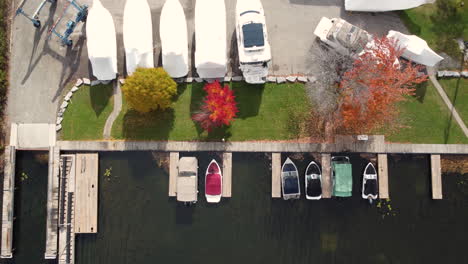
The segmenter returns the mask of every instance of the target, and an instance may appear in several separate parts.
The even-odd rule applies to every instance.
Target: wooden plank
[[[98,233],[98,153],[92,153],[90,154],[76,154],[75,181],[75,228],[74,226],[75,233]]]
[[[176,195],[177,181],[178,168],[179,156],[179,152],[171,152],[170,154],[169,183],[169,197],[175,197]]]
[[[222,196],[225,197],[229,197],[229,199],[232,195],[232,153],[230,152],[225,152],[227,153],[223,153],[223,177]]]
[[[330,198],[332,197],[332,193],[331,164],[331,155],[329,154],[322,154],[322,159],[321,163],[322,169],[322,198]]]
[[[281,198],[281,153],[272,153],[272,198]]]
[[[440,155],[431,155],[431,168],[432,188],[432,198],[435,199],[441,199],[443,198],[442,189],[441,166]]]
[[[51,147],[49,151],[48,183],[47,202],[47,208],[46,231],[46,240],[45,259],[56,259],[58,250],[58,234],[59,192],[59,177],[60,155],[60,149],[57,147]]]
[[[2,230],[1,247],[1,251],[0,258],[12,258],[13,256],[12,245],[13,247],[13,231],[14,209],[14,199],[15,177],[16,150],[14,146],[9,146],[5,148],[5,153],[4,160],[5,158],[4,173],[3,193],[2,214]]]
[[[378,174],[379,194],[379,198],[384,199],[390,199],[389,195],[388,176],[388,163],[387,154],[378,154]]]

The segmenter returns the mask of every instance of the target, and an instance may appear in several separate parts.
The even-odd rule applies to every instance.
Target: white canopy
[[[113,19],[109,11],[105,9],[99,0],[94,0],[93,5],[89,12],[86,24],[87,42],[88,56],[92,66],[93,75],[99,80],[111,80],[116,78],[117,72],[117,53],[116,34]]]
[[[349,11],[359,11],[376,12],[397,10],[401,10],[413,8],[425,4],[429,3],[433,3],[437,0],[345,0],[345,9]]]
[[[402,57],[406,58],[420,64],[426,65],[431,67],[439,62],[444,59],[436,53],[428,46],[426,41],[416,36],[412,35],[406,35],[402,33],[396,31],[390,30],[387,36],[388,38],[392,38],[398,40],[399,47],[405,48]]]
[[[123,26],[123,40],[125,49],[127,74],[132,74],[137,67],[154,68],[152,20],[150,8],[146,0],[127,0],[124,11]]]
[[[178,0],[166,0],[161,13],[160,22],[160,34],[162,49],[162,61],[163,67],[171,77],[176,78],[182,77],[188,75],[188,54],[187,23],[183,8]]]
[[[197,0],[195,7],[195,36],[196,40],[195,63],[198,75],[202,78],[220,78],[224,77],[227,71],[227,57],[226,22],[226,13],[224,0]]]

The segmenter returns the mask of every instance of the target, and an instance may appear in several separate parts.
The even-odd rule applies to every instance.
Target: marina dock
[[[271,168],[272,174],[272,198],[281,198],[281,192],[282,194],[281,187],[281,153],[272,153],[272,170]]]
[[[60,155],[60,185],[59,208],[58,237],[58,264],[70,264],[74,263],[75,234],[74,229],[74,221],[75,213],[74,215],[75,201],[75,173],[76,155]]]
[[[16,150],[14,146],[7,146],[5,149],[5,157],[3,191],[2,218],[2,227],[1,250],[1,258],[13,258],[13,252],[12,248],[13,242],[14,201],[15,177],[15,168]]]
[[[76,169],[75,200],[76,198],[75,207],[75,233],[97,233],[98,229],[98,161],[98,156],[97,152],[92,154],[76,154]]]
[[[378,176],[379,194],[379,198],[384,199],[389,199],[388,175],[388,163],[387,154],[378,154]]]
[[[56,259],[57,255],[58,245],[58,219],[59,197],[60,157],[60,149],[57,147],[51,147],[49,151],[49,158],[48,179],[47,202],[47,208],[46,231],[46,240],[45,259]]]
[[[230,152],[225,152],[227,153],[223,153],[223,169],[222,167],[223,173],[223,178],[222,185],[223,183],[222,190],[222,197],[226,197],[230,198],[232,195],[232,153]]]
[[[442,188],[441,165],[440,156],[441,155],[431,155],[431,167],[432,197],[434,199],[443,199]]]
[[[331,155],[329,154],[322,154],[321,160],[322,170],[322,198],[331,198],[332,196],[332,189],[331,160]]]
[[[171,152],[170,155],[169,175],[169,197],[174,197],[176,196],[177,182],[178,168],[179,156],[179,152]]]

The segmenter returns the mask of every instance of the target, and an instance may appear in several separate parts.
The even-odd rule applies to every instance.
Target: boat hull
[[[213,159],[208,166],[206,171],[205,178],[205,193],[206,199],[208,203],[218,203],[221,201],[222,191],[222,174],[221,169],[218,163]]]
[[[322,177],[321,172],[319,167],[316,163],[312,161],[308,166],[306,169],[305,174],[305,189],[306,199],[311,200],[320,200],[322,197],[322,187],[321,185],[322,181]],[[312,186],[309,184],[319,184],[319,186]],[[316,167],[316,171],[312,171],[312,167]],[[319,192],[319,194],[311,194],[311,192]]]
[[[362,185],[362,198],[365,199],[370,200],[374,200],[378,198],[378,176],[376,171],[375,168],[372,163],[369,163],[366,167],[363,174]]]
[[[300,191],[299,176],[297,168],[295,164],[288,158],[285,162],[282,167],[281,174],[282,191],[282,195],[284,200],[297,199],[301,198],[300,197]]]

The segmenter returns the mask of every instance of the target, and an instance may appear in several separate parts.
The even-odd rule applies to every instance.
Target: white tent
[[[435,65],[444,58],[440,56],[431,49],[429,47],[426,41],[416,36],[412,35],[406,35],[396,31],[390,30],[387,36],[388,38],[392,38],[397,40],[400,47],[405,48],[405,50],[401,56],[420,64],[426,65],[431,67]]]
[[[137,67],[152,68],[154,67],[153,42],[152,21],[150,8],[146,0],[127,0],[124,10],[123,25],[123,40],[125,49],[127,74],[132,74]]]
[[[397,10],[401,10],[413,8],[425,4],[429,3],[433,3],[437,0],[345,0],[345,9],[349,11],[358,11],[377,12]]]
[[[93,5],[89,12],[86,24],[87,42],[88,56],[92,66],[93,75],[99,80],[111,80],[116,78],[117,72],[117,53],[116,34],[113,19],[109,11],[105,9],[99,0],[94,0]]]
[[[160,34],[162,50],[162,61],[163,67],[171,77],[176,78],[182,77],[188,75],[188,44],[187,23],[183,8],[178,0],[166,0],[161,13],[160,22]]]
[[[226,19],[226,13],[224,0],[197,0],[195,7],[195,38],[196,42],[195,61],[195,65],[198,75],[202,78],[220,78],[224,77],[227,71],[227,62]]]

